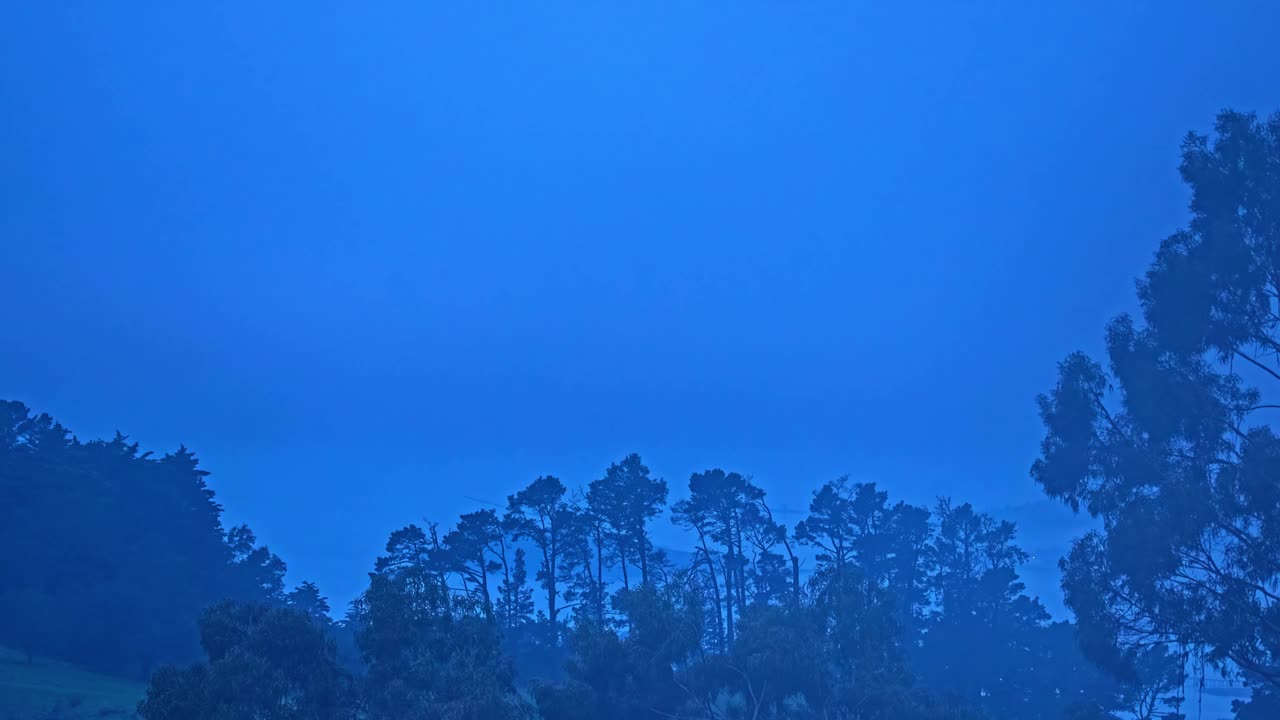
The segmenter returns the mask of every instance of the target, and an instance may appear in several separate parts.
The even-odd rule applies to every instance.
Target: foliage
[[[1194,648],[1225,673],[1239,672],[1254,685],[1280,687],[1280,443],[1267,420],[1275,408],[1266,398],[1276,390],[1280,278],[1280,115],[1263,122],[1251,115],[1225,112],[1218,116],[1214,138],[1190,134],[1182,146],[1182,176],[1191,190],[1191,223],[1164,241],[1138,289],[1144,323],[1122,315],[1106,328],[1107,367],[1078,352],[1061,362],[1056,387],[1038,401],[1047,432],[1032,474],[1048,494],[1100,518],[1101,529],[1078,540],[1063,563],[1065,599],[1080,619],[1092,657],[1132,673],[1143,649],[1166,644]]]
[[[46,414],[34,415],[20,402],[0,401],[0,545],[5,546],[6,562],[0,565],[0,641],[35,655],[45,655],[125,676],[143,677],[162,661],[191,661],[200,654],[194,624],[201,610],[224,597],[253,602],[282,602],[284,563],[258,543],[248,527],[223,528],[221,512],[194,455],[184,447],[157,458],[120,434],[108,441],[81,442]]]
[[[591,514],[598,519],[607,530],[608,547],[622,573],[624,588],[630,589],[628,568],[638,565],[641,570],[641,584],[647,584],[649,577],[648,568],[652,547],[647,526],[650,520],[660,515],[666,503],[668,490],[665,480],[651,478],[649,469],[637,454],[632,453],[618,463],[611,464],[604,477],[591,483],[586,496]]]
[[[335,649],[321,627],[304,612],[261,605],[222,602],[203,613],[200,623],[201,643],[207,655],[207,662],[184,668],[165,666],[157,671],[137,712],[145,720],[337,720],[352,717],[349,683],[337,666]]]
[[[577,565],[585,560],[586,527],[575,508],[566,501],[566,489],[559,479],[551,476],[543,476],[538,478],[525,488],[508,498],[508,512],[505,520],[513,539],[532,541],[541,556],[536,577],[544,592],[548,624],[553,636],[559,633],[561,588],[573,581]]]
[[[411,720],[445,718],[452,720],[499,720],[520,715],[520,703],[515,694],[510,664],[501,651],[498,631],[491,608],[475,603],[473,589],[467,588],[461,598],[452,598],[432,555],[480,557],[481,545],[469,543],[487,538],[487,517],[464,519],[475,531],[464,531],[465,539],[456,536],[448,547],[430,541],[422,530],[414,525],[392,534],[387,546],[388,555],[378,558],[369,586],[353,608],[353,619],[360,627],[357,639],[367,668],[364,680],[364,705],[369,718],[376,720]],[[464,567],[463,572],[474,572],[476,567]]]

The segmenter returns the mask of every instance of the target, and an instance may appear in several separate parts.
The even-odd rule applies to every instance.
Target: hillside
[[[144,692],[144,685],[79,669],[67,664],[38,658],[29,664],[23,654],[0,647],[0,720],[43,720],[120,719],[135,717],[134,708]]]

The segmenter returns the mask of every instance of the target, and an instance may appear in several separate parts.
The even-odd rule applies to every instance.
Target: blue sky
[[[340,602],[354,594],[390,529],[427,517],[447,521],[546,472],[583,485],[627,452],[637,451],[679,492],[690,472],[716,465],[752,474],[787,508],[802,509],[812,488],[843,472],[920,503],[944,493],[994,509],[1039,499],[1027,473],[1041,435],[1033,398],[1053,383],[1056,362],[1071,349],[1097,349],[1106,320],[1133,305],[1133,284],[1160,239],[1184,222],[1186,195],[1176,175],[1178,144],[1187,130],[1207,131],[1217,109],[1280,110],[1274,35],[1280,13],[1264,4],[1096,3],[363,3],[12,3],[0,24],[0,267],[6,331],[0,355],[0,394],[53,414],[86,438],[122,431],[160,452],[184,443],[201,455],[231,522],[247,521],[290,564],[292,580],[312,578]]]

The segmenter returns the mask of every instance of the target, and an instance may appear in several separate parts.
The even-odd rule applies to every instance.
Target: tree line
[[[0,542],[5,558],[0,565],[0,642],[32,655],[50,656],[124,676],[145,678],[159,663],[197,659],[201,653],[191,625],[202,609],[222,599],[270,603],[286,602],[284,562],[259,543],[248,526],[223,527],[218,504],[193,453],[183,448],[156,458],[119,433],[111,439],[82,442],[46,414],[34,414],[19,401],[0,401]]]
[[[395,531],[342,624],[355,638],[361,662],[345,680],[333,650],[318,676],[287,680],[302,664],[279,658],[276,685],[293,698],[315,691],[333,717],[407,718],[794,717],[922,718],[967,717],[1089,717],[1124,703],[1126,688],[1090,665],[1078,651],[1073,626],[1051,622],[1041,603],[1025,594],[1016,569],[1028,556],[1014,543],[1015,528],[967,505],[943,500],[932,510],[891,500],[877,485],[838,478],[815,490],[807,517],[792,529],[774,519],[763,490],[742,474],[715,469],[691,474],[686,498],[667,507],[668,487],[634,453],[611,465],[577,494],[556,477],[541,476],[509,496],[504,510],[483,509],[462,515],[451,527],[410,525]],[[260,694],[209,677],[217,670],[263,683],[270,660],[221,659],[211,647],[209,666],[158,676],[142,709],[145,718],[192,717],[193,707],[174,698],[204,697],[210,688],[225,688],[232,705]],[[689,530],[693,561],[678,567],[652,542],[653,527],[665,517]],[[205,626],[236,625],[246,643],[267,629],[241,606],[223,606],[205,617]],[[306,647],[320,647],[324,621]]]
[[[476,718],[721,717],[978,717],[1061,717],[1070,708],[1115,705],[1124,689],[1083,661],[1071,626],[1054,622],[1017,580],[1017,566],[1025,560],[1012,525],[945,499],[932,509],[892,501],[877,485],[837,478],[814,491],[807,516],[792,528],[777,520],[764,490],[743,474],[713,468],[690,475],[683,500],[668,504],[669,486],[632,453],[575,492],[554,476],[538,477],[509,496],[505,507],[465,513],[450,525],[410,525],[392,532],[363,592],[337,623],[320,589],[307,581],[286,593],[283,564],[244,527],[222,528],[221,511],[194,456],[185,449],[157,458],[118,435],[110,441],[80,442],[54,420],[8,401],[1,431],[7,512],[2,536],[16,552],[1,591],[0,642],[119,674],[153,673],[143,718],[260,717]],[[690,562],[677,564],[651,538],[659,522],[687,529]]]

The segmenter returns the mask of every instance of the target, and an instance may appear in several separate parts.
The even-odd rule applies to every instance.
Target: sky
[[[1160,240],[1185,222],[1187,195],[1177,175],[1178,146],[1187,131],[1207,132],[1218,109],[1280,111],[1280,56],[1273,49],[1280,9],[1263,4],[770,2],[306,3],[12,3],[0,12],[0,300],[7,309],[0,349],[0,395],[53,415],[85,439],[123,432],[157,453],[185,444],[199,455],[230,523],[246,522],[289,564],[291,582],[313,579],[341,606],[358,592],[389,531],[411,522],[449,521],[546,473],[583,486],[628,452],[638,452],[679,498],[690,473],[716,466],[753,475],[794,522],[818,484],[847,473],[915,503],[946,495],[994,510],[1041,500],[1028,472],[1042,434],[1034,399],[1053,385],[1056,363],[1072,350],[1098,351],[1106,321],[1134,308],[1133,285]],[[662,520],[658,540],[676,547],[681,538]]]

